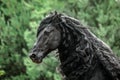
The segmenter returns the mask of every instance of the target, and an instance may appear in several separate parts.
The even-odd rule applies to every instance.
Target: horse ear
[[[56,10],[54,11],[52,11],[48,14],[53,15],[57,15],[58,13]]]
[[[57,11],[54,11],[55,15],[58,15]]]

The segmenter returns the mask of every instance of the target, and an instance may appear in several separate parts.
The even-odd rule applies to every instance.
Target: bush
[[[22,59],[25,55],[22,50],[24,48],[28,49],[27,48],[26,42],[24,38],[24,34],[23,34],[26,29],[29,25],[28,26],[29,22],[29,13],[24,9],[23,4],[21,1],[11,0],[7,1],[9,0],[1,0],[0,3],[1,4],[0,7],[0,70],[3,70],[4,72],[4,74],[0,75],[0,79],[4,79],[10,77],[8,78],[12,77],[11,78],[14,76],[17,76],[21,74],[26,74],[26,67],[23,63],[23,59]]]

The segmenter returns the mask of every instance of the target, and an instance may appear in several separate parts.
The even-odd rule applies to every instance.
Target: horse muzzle
[[[43,59],[43,55],[42,54],[40,55],[39,56],[40,52],[39,54],[31,53],[29,56],[32,61],[36,63],[41,63]]]

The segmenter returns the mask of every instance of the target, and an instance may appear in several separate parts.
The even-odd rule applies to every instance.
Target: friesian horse
[[[34,45],[33,49],[31,50],[30,57],[34,63],[41,63],[43,59],[47,54],[56,49],[58,49],[58,54],[60,61],[59,71],[60,71],[63,76],[64,80],[120,80],[120,64],[119,60],[112,51],[109,46],[106,45],[103,41],[99,39],[92,33],[91,33],[89,29],[82,24],[78,20],[68,16],[64,14],[56,13],[58,12],[55,12],[51,13],[41,21],[40,25],[37,32],[37,40]]]

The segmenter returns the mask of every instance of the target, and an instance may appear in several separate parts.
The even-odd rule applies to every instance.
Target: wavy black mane
[[[99,39],[93,34],[91,33],[89,29],[80,23],[79,21],[64,14],[62,14],[55,12],[56,13],[51,13],[43,20],[42,21],[39,28],[38,27],[37,35],[38,37],[39,32],[46,27],[44,25],[51,24],[55,27],[59,28],[62,38],[61,37],[61,42],[58,48],[59,52],[60,64],[60,71],[66,80],[120,80],[120,65],[119,60],[112,51],[104,42]]]

